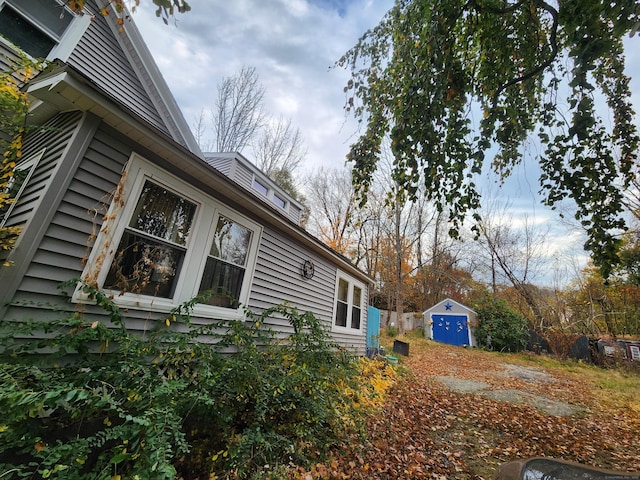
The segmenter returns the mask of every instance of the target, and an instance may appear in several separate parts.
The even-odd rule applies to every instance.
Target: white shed
[[[423,318],[426,337],[439,342],[459,346],[478,346],[475,337],[476,313],[467,306],[448,298],[428,309],[423,312]]]

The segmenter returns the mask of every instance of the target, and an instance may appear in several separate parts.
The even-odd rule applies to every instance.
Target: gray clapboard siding
[[[74,205],[70,204],[66,202],[62,202],[51,222],[52,226],[58,225],[59,226],[73,232],[80,233],[79,238],[83,236],[87,239],[93,230],[93,224],[87,220],[89,216],[87,210],[78,208]],[[85,240],[84,245],[86,245],[87,240]]]
[[[55,224],[51,224],[48,228],[46,234],[45,239],[49,239],[58,240],[69,243],[71,245],[82,245],[87,246],[87,237],[86,233],[70,230],[66,227]]]
[[[208,157],[204,160],[206,160],[208,164],[215,168],[223,174],[229,178],[233,178],[232,171],[232,167],[235,162],[231,158],[217,157]]]
[[[287,300],[313,312],[316,316],[325,317],[332,315],[321,307],[327,304],[327,295],[330,291],[329,298],[333,298],[335,283],[335,266],[329,265],[318,256],[311,258],[312,254],[302,246],[278,234],[269,227],[265,227],[258,255],[252,290],[251,302],[261,302],[269,306],[271,296],[280,297],[287,295],[279,301]],[[301,268],[304,260],[312,259],[316,267],[316,273],[312,279],[305,279],[301,274]]]
[[[266,225],[263,232],[248,306],[255,311],[261,311],[286,301],[294,305],[301,311],[310,311],[330,329],[333,321],[333,303],[335,294],[336,266],[327,260],[312,253],[306,248],[279,234]],[[333,332],[333,337],[341,345],[352,348],[359,353],[363,353],[366,347],[366,339],[361,335],[340,334]],[[305,279],[301,274],[301,265],[306,260],[314,261],[316,275],[311,279]],[[284,320],[273,319],[269,322],[290,334],[291,328]],[[366,311],[364,311],[362,321],[366,330]]]
[[[234,180],[243,187],[249,190],[252,190],[253,174],[248,168],[243,165],[238,163],[236,166]]]
[[[141,82],[132,68],[126,55],[118,43],[105,18],[97,13],[68,60],[69,64],[90,78],[104,90],[157,128],[169,135],[169,131]]]
[[[33,204],[16,247],[9,258],[16,263],[8,269],[0,269],[0,282],[5,281],[12,286],[5,292],[0,292],[1,304],[24,296],[23,292],[50,297],[49,301],[39,300],[55,308],[69,308],[60,297],[59,283],[78,276],[82,269],[81,259],[83,255],[70,255],[68,247],[76,243],[78,252],[86,248],[87,234],[85,228],[76,229],[60,227],[79,214],[71,208],[72,215],[65,211],[65,196],[69,193],[68,186],[98,122],[96,118],[75,112],[58,115],[51,120],[45,129],[41,130],[35,138],[27,138],[26,144],[30,144],[36,150],[45,148],[45,155],[38,165],[35,175],[25,188],[26,195],[20,198],[29,199]],[[67,244],[63,254],[41,248],[42,244],[52,233],[52,238]],[[10,317],[19,318],[20,305],[9,306],[6,314]],[[10,217],[12,222],[16,215],[26,216],[20,211]]]
[[[78,243],[68,240],[68,237],[61,239],[49,235],[42,239],[40,246],[40,250],[44,252],[49,252],[58,253],[62,255],[65,255],[70,258],[77,258],[78,250]],[[80,239],[81,235],[76,238]]]
[[[264,253],[268,247],[263,242],[256,267],[259,274],[254,277],[253,292],[252,296],[255,302],[262,302],[260,306],[268,308],[283,301],[283,291],[287,296],[286,300],[302,306],[318,315],[327,313],[322,310],[326,307],[327,301],[323,293],[317,294],[318,286],[327,285],[326,291],[333,288],[328,286],[335,281],[335,268],[325,265],[317,257],[313,260],[316,267],[316,272],[313,279],[303,279],[299,271],[301,266],[304,260],[302,254],[298,259],[294,254],[284,259],[278,259]],[[287,262],[291,267],[286,270],[282,267]],[[291,269],[297,269],[298,272],[291,274]],[[327,277],[326,283],[322,277]]]
[[[294,205],[289,204],[285,212],[285,213],[292,221],[298,225],[300,225],[301,217],[301,209],[300,209]]]
[[[61,317],[63,309],[69,312],[82,308],[86,319],[108,321],[106,313],[91,305],[82,306],[69,304],[60,293],[59,284],[79,276],[84,268],[81,259],[88,254],[90,247],[88,243],[89,235],[100,229],[103,213],[108,207],[124,166],[134,149],[130,142],[104,125],[100,125],[90,140],[81,160],[25,272],[6,317],[40,320]],[[301,244],[283,235],[274,227],[265,225],[255,267],[249,304],[251,311],[258,312],[287,301],[302,311],[311,311],[330,328],[332,321],[336,274],[336,265]],[[150,330],[165,318],[166,314],[149,312],[144,310],[128,309],[125,314],[127,327],[133,331],[142,332]],[[269,323],[282,336],[292,333],[292,328],[284,318],[270,318]],[[359,342],[348,336],[334,336],[338,342],[359,351],[363,350],[364,338]],[[308,259],[314,262],[316,269],[313,279],[304,279],[301,274],[302,263]],[[217,320],[211,318],[191,317],[193,324],[209,324]],[[147,152],[144,156],[154,157]],[[203,341],[213,341],[210,337]],[[50,167],[57,166],[56,161]]]
[[[58,292],[58,287],[61,283],[69,280],[79,275],[81,269],[73,268],[62,263],[66,258],[60,255],[56,252],[55,254],[48,252],[45,256],[38,252],[29,267],[26,277],[39,278],[43,278],[48,280],[53,283],[48,288],[46,293]],[[41,263],[37,260],[44,256],[48,257],[48,262]],[[71,264],[80,264],[80,259],[74,257]],[[53,261],[61,262],[58,264],[50,262]]]
[[[51,289],[52,284],[51,280],[47,278],[40,278],[30,276],[22,278],[19,289],[12,300],[12,305],[16,303],[25,303],[25,301],[37,301],[40,303],[49,303],[53,300],[55,304],[61,304],[57,297],[60,293],[59,288],[59,284],[55,285],[56,290]],[[10,317],[11,315],[7,313],[6,317]],[[52,297],[55,291],[55,298]]]

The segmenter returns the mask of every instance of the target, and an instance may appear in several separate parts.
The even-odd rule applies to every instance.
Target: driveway
[[[602,375],[602,371],[576,365],[575,369],[547,367],[539,358],[516,356],[410,340],[410,356],[401,358],[401,366],[407,373],[390,394],[383,411],[369,418],[365,443],[338,447],[329,478],[378,479],[492,479],[500,464],[517,459],[539,456],[552,457],[615,470],[635,470],[640,463],[640,403],[636,398],[602,396],[589,375]]]

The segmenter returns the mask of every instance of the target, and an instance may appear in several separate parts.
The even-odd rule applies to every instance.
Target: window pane
[[[339,279],[338,294],[338,300],[339,300],[345,303],[348,301],[348,294],[349,286],[348,282],[342,279]]]
[[[361,313],[361,308],[355,305],[352,307],[351,328],[356,329],[360,329]]]
[[[56,42],[9,7],[5,5],[0,12],[0,30],[1,34],[34,58],[45,58],[54,47]]]
[[[253,188],[257,191],[261,193],[266,196],[268,192],[268,188],[256,179],[254,179],[253,184]]]
[[[280,207],[284,209],[286,205],[286,201],[278,196],[279,195],[274,194],[273,199],[274,203]]]
[[[352,309],[351,324],[351,328],[356,329],[360,329],[361,311],[362,290],[360,287],[354,286],[353,288]]]
[[[211,256],[216,257],[224,261],[240,266],[244,268],[251,241],[252,231],[222,216],[219,216],[210,253]]]
[[[354,306],[360,307],[361,306],[362,290],[360,287],[354,286],[353,289],[353,298],[352,302]]]
[[[75,16],[54,0],[10,0],[10,3],[29,17],[34,19],[53,34],[60,38],[73,18]]]
[[[149,234],[155,237],[172,242],[179,245],[185,245],[189,235],[192,222],[196,209],[196,205],[177,195],[157,185],[147,181],[145,184],[130,223],[131,227]]]
[[[204,303],[211,305],[232,308],[238,308],[240,296],[245,269],[209,256],[206,261],[205,269],[201,283],[199,293],[211,292],[211,296]]]
[[[169,298],[173,296],[179,272],[184,256],[184,251],[130,232],[125,232],[121,240],[116,254],[104,284],[104,288],[120,290],[125,292]]]
[[[339,301],[338,300],[336,308],[336,314],[335,325],[337,326],[346,327],[347,323],[347,312],[348,308],[347,303]]]

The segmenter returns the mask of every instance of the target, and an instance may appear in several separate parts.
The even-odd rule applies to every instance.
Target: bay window
[[[261,230],[259,225],[134,154],[128,166],[122,191],[123,195],[113,201],[83,274],[85,280],[94,280],[101,288],[112,292],[116,303],[131,308],[146,308],[156,311],[166,311],[198,295],[202,295],[202,303],[195,307],[194,314],[224,318],[239,315],[239,305],[247,303]],[[76,300],[83,294],[77,292]]]

